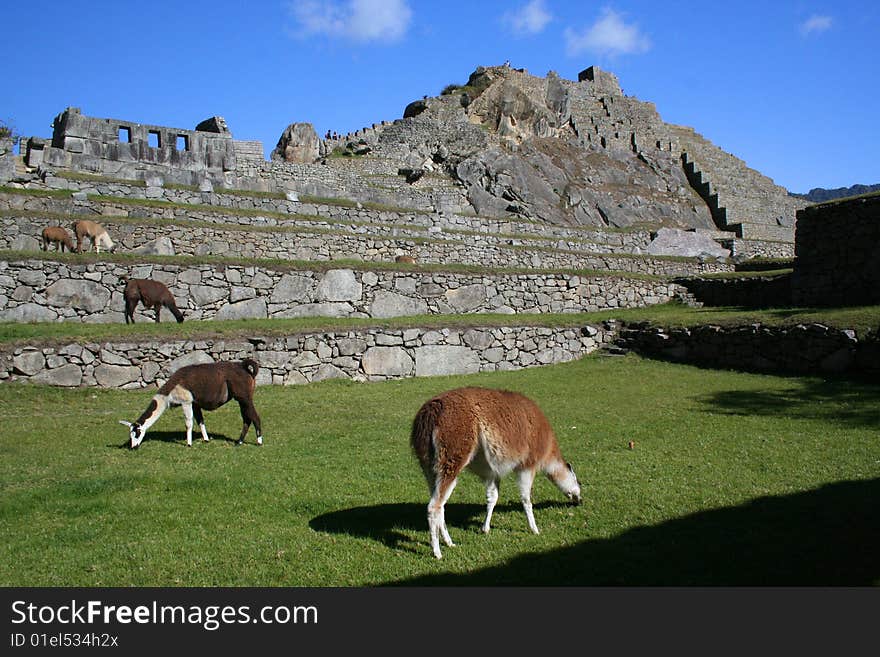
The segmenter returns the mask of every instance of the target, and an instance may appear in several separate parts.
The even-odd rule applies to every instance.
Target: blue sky
[[[793,192],[880,182],[880,52],[880,2],[815,0],[743,2],[680,2],[520,0],[503,2],[400,0],[262,1],[55,1],[5,2],[0,56],[4,79],[0,115],[23,135],[50,136],[52,118],[68,106],[78,106],[87,115],[191,129],[208,116],[223,115],[236,139],[262,141],[268,154],[288,123],[311,122],[321,136],[328,130],[346,132],[384,120],[400,118],[406,104],[425,95],[437,95],[448,83],[464,83],[476,66],[510,63],[542,77],[552,70],[573,81],[583,68],[594,64],[616,73],[626,94],[654,103],[664,121],[687,125]]]

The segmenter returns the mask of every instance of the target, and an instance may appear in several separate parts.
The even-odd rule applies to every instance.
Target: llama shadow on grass
[[[178,443],[186,447],[186,435],[185,431],[149,431],[146,436],[139,449],[146,443],[153,442]],[[220,441],[235,443],[238,438],[232,438],[222,433],[215,433],[209,432],[210,440],[209,442]],[[124,441],[120,444],[113,444],[107,446],[109,447],[117,447],[121,449],[130,449],[130,440],[127,429],[123,430]],[[193,448],[198,443],[204,443],[200,433],[194,428],[193,439]]]
[[[803,586],[877,586],[880,582],[880,562],[875,556],[880,537],[880,479],[835,482],[812,490],[785,495],[758,498],[737,506],[699,512],[652,526],[636,527],[611,538],[588,539],[571,546],[515,557],[505,563],[466,573],[440,573],[401,580],[392,584],[411,586]]]
[[[427,515],[427,502],[421,503],[398,503],[359,507],[330,512],[313,518],[309,524],[314,531],[362,537],[378,541],[390,548],[422,553],[425,549],[425,538],[428,532]],[[447,525],[452,528],[478,534],[485,518],[486,506],[480,504],[448,503],[445,508]],[[521,504],[517,502],[499,503],[495,509],[495,514],[518,511],[522,515],[524,528],[526,523]],[[559,506],[567,506],[566,502],[543,501],[533,504],[535,510]],[[419,537],[415,540],[405,532],[419,532]]]

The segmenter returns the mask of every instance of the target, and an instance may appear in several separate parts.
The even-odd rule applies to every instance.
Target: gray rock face
[[[16,356],[13,360],[13,364],[14,372],[31,376],[43,369],[45,363],[45,359],[43,355],[40,351],[29,351]]]
[[[388,318],[393,317],[418,315],[427,313],[427,303],[422,299],[414,298],[387,291],[378,291],[370,308],[370,315],[375,318]]]
[[[235,303],[231,303],[221,307],[217,313],[216,318],[218,320],[248,319],[265,318],[268,316],[267,306],[264,298],[254,298]]]
[[[161,237],[135,248],[130,251],[140,255],[175,255],[175,250],[171,239],[167,237]]]
[[[276,313],[272,316],[278,318],[311,317],[345,317],[349,315],[353,312],[352,306],[347,303],[311,303],[299,305],[291,309]]]
[[[292,123],[284,131],[271,155],[273,160],[280,160],[292,163],[310,164],[316,161],[320,154],[321,142],[311,123]]]
[[[169,362],[165,370],[166,375],[168,376],[184,366],[193,364],[210,363],[215,360],[208,354],[201,350],[197,350],[185,354]]]
[[[309,301],[313,290],[314,284],[311,278],[303,276],[289,274],[285,274],[273,289],[270,299],[271,303],[285,303]]]
[[[480,307],[486,298],[486,289],[484,285],[480,284],[474,284],[447,291],[445,295],[448,303],[458,312],[466,312]]]
[[[46,298],[49,305],[57,307],[71,307],[84,310],[89,313],[94,313],[106,307],[110,298],[110,292],[103,286],[93,281],[87,280],[59,280],[49,286],[46,290]]]
[[[140,379],[141,371],[139,367],[102,364],[95,368],[94,376],[99,386],[107,388],[115,388],[136,382]]]
[[[45,370],[32,377],[31,380],[36,383],[43,383],[56,386],[65,387],[78,387],[82,382],[83,377],[82,372],[78,366],[72,364],[68,364],[51,370]]]
[[[364,354],[362,364],[364,372],[369,376],[407,376],[411,374],[413,369],[413,360],[402,347],[371,347]]]
[[[363,293],[363,286],[358,281],[353,271],[349,269],[328,270],[319,283],[317,289],[317,300],[334,302],[349,301],[359,301]]]
[[[453,346],[432,345],[415,348],[415,376],[430,376],[475,373],[480,370],[480,361],[476,353],[467,347]]]
[[[696,257],[702,256],[709,257],[730,257],[730,251],[722,247],[706,234],[670,228],[661,228],[652,242],[647,246],[646,250],[649,254],[658,255]]]
[[[0,321],[19,322],[37,322],[52,321],[57,317],[56,313],[45,307],[34,303],[26,303],[11,309],[0,311]]]

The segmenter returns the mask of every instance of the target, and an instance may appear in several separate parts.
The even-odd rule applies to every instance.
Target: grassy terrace
[[[740,308],[691,308],[674,302],[644,308],[611,310],[594,313],[502,315],[484,314],[452,315],[433,315],[384,319],[360,318],[306,318],[165,323],[143,322],[131,325],[119,324],[49,323],[0,323],[0,344],[11,345],[106,341],[159,340],[266,337],[379,328],[398,330],[409,328],[439,329],[444,328],[527,326],[576,328],[612,319],[630,322],[643,322],[669,328],[708,325],[739,326],[759,323],[770,326],[792,326],[803,323],[819,323],[841,329],[853,329],[862,337],[867,331],[880,329],[880,306],[830,309],[791,308],[781,309],[747,310]]]
[[[336,381],[293,387],[261,386],[254,399],[263,423],[265,445],[256,447],[252,431],[242,447],[233,446],[242,424],[235,403],[205,415],[211,442],[185,447],[183,415],[175,408],[165,413],[136,452],[122,447],[128,433],[116,420],[136,418],[148,404],[152,392],[84,389],[64,390],[25,384],[0,386],[0,586],[328,586],[439,585],[678,586],[879,585],[880,575],[873,547],[880,541],[880,443],[877,439],[880,387],[866,383],[724,372],[628,357],[614,359],[590,357],[561,365],[510,372],[358,384]],[[427,487],[407,443],[411,422],[420,404],[437,393],[462,384],[521,390],[541,406],[557,433],[564,457],[572,463],[583,487],[584,505],[572,508],[543,476],[536,479],[532,497],[540,535],[529,533],[514,481],[504,479],[490,534],[480,534],[486,496],[479,478],[464,472],[445,512],[456,547],[445,548],[439,562],[430,555],[426,517]]]

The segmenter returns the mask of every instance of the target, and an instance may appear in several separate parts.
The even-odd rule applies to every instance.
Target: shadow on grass
[[[507,585],[544,586],[868,586],[880,584],[880,562],[877,558],[877,546],[880,541],[880,479],[840,482],[792,495],[760,498],[739,506],[701,512],[653,526],[634,528],[614,538],[590,540],[544,553],[521,555],[503,564],[468,573],[427,575],[392,583],[409,586],[484,586]],[[421,506],[416,514],[416,505],[394,505],[357,510],[363,517],[390,524],[396,506],[410,515],[406,524],[425,525]],[[426,544],[419,548],[427,560],[432,558]],[[340,523],[346,519],[344,512],[335,515]],[[446,550],[467,550],[466,545]]]
[[[149,442],[155,442],[178,443],[186,447],[186,433],[184,429],[181,431],[148,431],[139,449]],[[216,441],[224,441],[232,443],[236,442],[238,438],[232,438],[221,433],[215,433],[209,432],[210,442]],[[122,435],[125,441],[120,444],[113,444],[107,446],[109,447],[117,447],[121,449],[130,449],[130,441],[127,430],[120,425]],[[193,437],[193,446],[204,442],[198,430],[194,428]]]
[[[784,390],[734,390],[717,392],[697,399],[713,412],[728,415],[755,416],[783,416],[791,418],[818,420],[841,423],[855,428],[859,427],[872,428],[880,426],[880,386],[850,381],[834,380],[805,380],[803,384]]]
[[[331,512],[313,518],[308,525],[316,531],[357,536],[376,540],[393,549],[401,549],[422,553],[428,544],[427,501],[424,503],[396,503],[354,508]],[[446,517],[447,525],[458,530],[479,531],[485,517],[485,505],[448,503],[446,507]],[[522,524],[526,527],[525,516],[519,503],[511,502],[497,504],[495,514],[518,510],[522,515]],[[565,502],[544,501],[533,505],[536,510],[558,506],[566,506]],[[423,532],[425,536],[415,540],[403,531]]]

